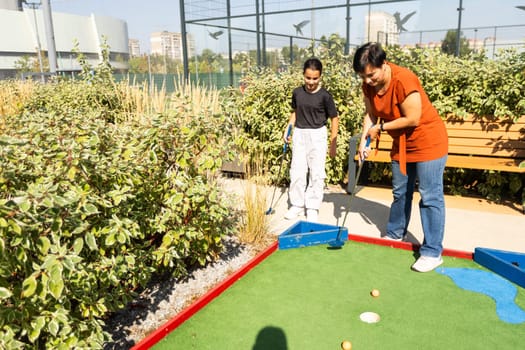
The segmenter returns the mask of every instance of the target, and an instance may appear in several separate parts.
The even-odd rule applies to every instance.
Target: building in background
[[[129,39],[129,56],[131,57],[135,57],[140,56],[141,52],[140,47],[140,43],[138,39]]]
[[[9,10],[18,11],[22,10],[22,0],[0,0],[0,9],[4,9]]]
[[[183,59],[182,42],[182,37],[181,33],[175,32],[161,31],[163,32],[157,32],[151,33],[150,38],[150,46],[151,54],[156,55],[160,55],[168,57],[171,59],[181,61],[181,63]],[[188,54],[190,58],[194,56],[195,50],[195,43],[191,35],[188,33]]]
[[[365,33],[364,37],[367,38],[366,42],[372,41],[381,43],[383,45],[399,45],[399,34],[395,18],[394,16],[388,13],[380,11],[374,11],[365,17]]]
[[[100,62],[102,45],[105,41],[110,51],[110,62],[113,68],[119,72],[127,71],[129,55],[127,22],[109,17],[93,15],[87,17],[69,14],[52,12],[52,16],[57,62],[57,71],[60,75],[81,71],[80,66],[73,51],[77,41],[79,51],[83,54],[91,66],[96,66]],[[15,77],[17,73],[16,68],[18,62],[25,57],[37,59],[39,51],[46,54],[48,47],[46,36],[44,19],[42,10],[36,6],[32,8],[23,7],[22,0],[0,0],[0,79]]]

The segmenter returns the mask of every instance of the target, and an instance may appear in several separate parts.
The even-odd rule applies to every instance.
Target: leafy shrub
[[[176,95],[171,104],[186,107],[160,114],[131,118],[126,115],[129,104],[123,99],[118,85],[105,78],[79,81],[58,81],[50,84],[34,86],[34,93],[24,101],[20,114],[5,118],[0,146],[0,348],[100,349],[109,336],[103,332],[104,317],[123,307],[154,274],[169,273],[178,278],[186,277],[189,267],[206,264],[216,258],[222,247],[221,236],[232,233],[233,225],[229,219],[228,205],[214,180],[224,158],[228,158],[226,140],[228,120],[202,105],[197,112],[187,104],[188,95]]]
[[[493,116],[497,118],[514,120],[525,114],[525,101],[523,97],[525,92],[525,53],[510,49],[499,51],[495,59],[488,59],[483,52],[477,54],[473,53],[466,57],[460,58],[445,54],[439,50],[427,49],[419,49],[405,50],[398,47],[388,47],[388,58],[393,62],[405,66],[415,72],[421,80],[430,99],[442,115],[464,116],[470,114],[482,116]]]

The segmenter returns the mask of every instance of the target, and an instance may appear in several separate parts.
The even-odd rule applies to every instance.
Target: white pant
[[[318,129],[303,129],[295,128],[292,137],[292,160],[290,170],[290,177],[289,198],[292,206],[310,209],[319,209],[323,199],[324,189],[324,181],[326,177],[325,166],[327,147],[327,128],[323,127]],[[308,187],[307,184],[307,175],[309,169]]]

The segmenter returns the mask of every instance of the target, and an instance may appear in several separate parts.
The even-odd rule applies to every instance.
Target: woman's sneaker
[[[436,267],[440,266],[443,262],[441,256],[438,257],[420,256],[417,261],[413,264],[411,268],[416,271],[421,272],[428,272],[434,270]]]
[[[384,239],[394,241],[403,241],[403,238],[394,238],[387,235],[386,235],[382,237]]]

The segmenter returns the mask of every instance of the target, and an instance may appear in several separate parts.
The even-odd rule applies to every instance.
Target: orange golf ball
[[[371,292],[371,295],[374,297],[378,297],[380,294],[379,290],[375,289],[374,288]]]
[[[346,340],[344,340],[341,344],[341,346],[342,350],[351,350],[352,348],[352,343],[350,341]]]

